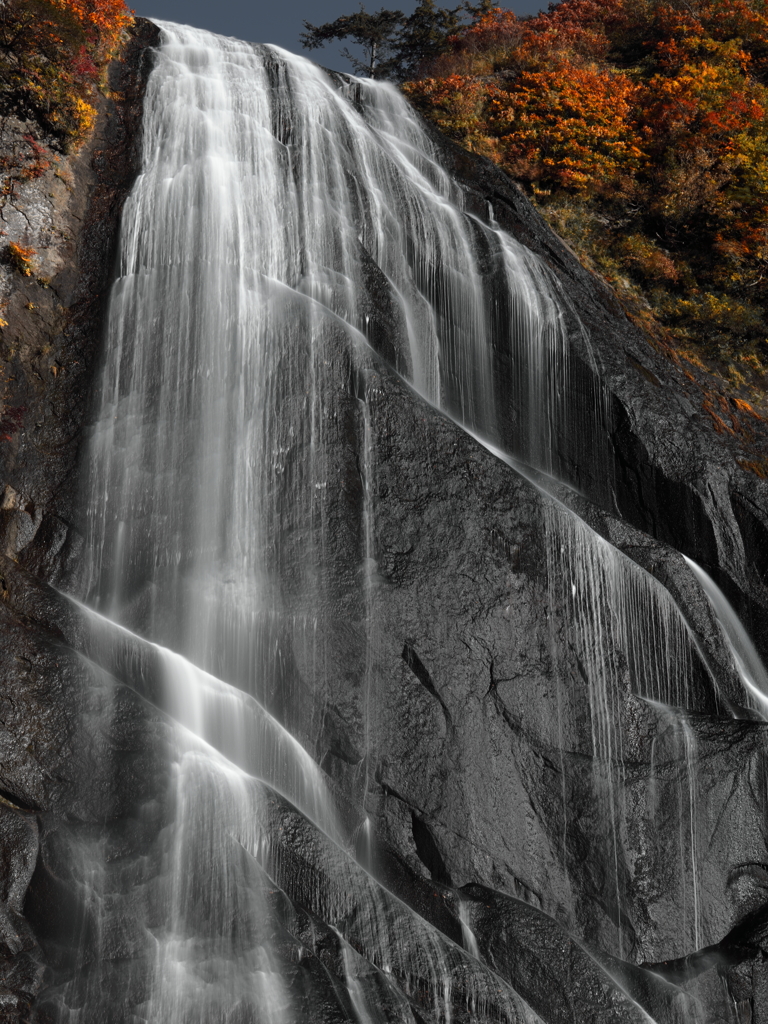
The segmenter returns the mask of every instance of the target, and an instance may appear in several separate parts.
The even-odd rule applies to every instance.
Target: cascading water
[[[768,674],[756,650],[733,608],[718,586],[704,570],[690,559],[686,557],[686,562],[693,572],[712,606],[732,657],[734,666],[742,681],[746,693],[752,700],[756,709],[764,714],[768,711]]]
[[[364,811],[339,815],[331,785],[306,751],[265,709],[266,705],[307,744],[328,715],[327,694],[314,681],[347,672],[363,750],[347,752],[350,803],[365,802],[376,754],[379,571],[375,560],[376,458],[371,420],[377,360],[383,358],[426,399],[489,446],[499,445],[493,354],[502,347],[518,372],[507,400],[515,412],[514,456],[548,474],[557,468],[553,436],[568,424],[568,348],[556,283],[542,263],[502,231],[469,212],[415,115],[391,86],[333,77],[294,55],[166,24],[145,100],[142,171],[125,206],[117,277],[112,292],[98,412],[89,445],[88,519],[94,632],[104,629],[103,615],[148,640],[157,683],[149,698],[164,710],[167,765],[151,854],[129,871],[96,847],[83,860],[80,883],[94,909],[102,959],[126,956],[136,965],[108,984],[86,964],[53,998],[60,1020],[104,1020],[104,1005],[127,1006],[125,1019],[176,1024],[308,1020],[295,983],[295,964],[333,946],[349,1020],[412,1021],[415,1005],[431,1021],[535,1021],[536,1016],[509,984],[480,962],[480,950],[460,902],[454,943],[371,877],[355,858],[355,835],[370,828]],[[545,498],[550,598],[568,611],[569,640],[556,649],[558,708],[565,702],[567,668],[575,658],[585,679],[591,718],[592,779],[621,954],[625,895],[618,850],[623,785],[621,702],[629,691],[669,706],[689,703],[700,658],[688,627],[667,591],[560,505]],[[332,607],[334,627],[362,638],[356,664],[338,665],[326,624]],[[330,488],[359,510],[356,531],[342,530],[326,497]],[[338,478],[331,455],[358,432],[363,451]],[[619,1020],[647,1019],[633,1001],[619,993]],[[685,824],[695,848],[693,794]],[[703,925],[697,901],[693,930],[700,941]],[[134,932],[116,940],[127,917]]]

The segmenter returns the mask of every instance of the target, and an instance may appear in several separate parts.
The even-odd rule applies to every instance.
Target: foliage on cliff
[[[101,82],[104,68],[114,52],[123,30],[132,18],[123,0],[5,0],[0,6],[0,111],[3,115],[14,114],[31,119],[66,147],[75,147],[86,137],[95,117],[93,99],[94,91]],[[34,177],[34,158],[27,161]]]
[[[484,2],[450,40],[450,49],[422,65],[419,76],[403,88],[412,101],[447,134],[466,147],[489,156],[525,186],[559,233],[618,289],[629,312],[660,340],[750,366],[768,357],[768,22],[767,0],[563,0],[534,18],[519,19],[511,12]]]

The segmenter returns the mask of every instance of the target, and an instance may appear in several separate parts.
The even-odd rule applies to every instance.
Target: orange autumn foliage
[[[763,312],[768,302],[768,168],[768,5],[765,0],[562,0],[540,15],[523,20],[501,7],[481,12],[451,40],[451,50],[431,63],[426,76],[403,87],[415,104],[458,142],[497,161],[526,187],[554,224],[590,262],[645,303],[668,336],[733,348],[763,345],[768,355],[768,323]]]
[[[505,89],[489,88],[487,116],[489,127],[500,140],[499,154],[512,173],[538,182],[543,181],[577,192],[588,190],[597,191],[607,182],[612,182],[621,174],[635,169],[642,155],[639,137],[627,119],[638,87],[622,76],[603,72],[597,65],[584,65],[562,57],[548,70],[525,70],[520,73],[513,93]]]
[[[55,6],[72,14],[84,25],[90,25],[103,35],[113,35],[126,24],[130,17],[123,0],[52,0]]]
[[[5,0],[0,9],[0,113],[13,114],[36,121],[44,132],[51,134],[65,145],[79,145],[95,119],[94,90],[100,82],[104,67],[113,54],[123,31],[131,21],[131,14],[123,0]]]
[[[7,257],[8,261],[18,272],[27,277],[32,275],[33,261],[36,251],[30,247],[25,247],[20,244],[10,241],[7,247]]]

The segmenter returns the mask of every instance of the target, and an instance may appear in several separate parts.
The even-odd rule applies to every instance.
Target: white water
[[[278,706],[306,726],[323,714],[322,696],[301,686],[331,670],[317,612],[339,600],[327,567],[346,552],[349,576],[362,579],[363,607],[340,605],[341,625],[364,636],[364,656],[352,675],[361,689],[364,792],[368,789],[375,692],[375,466],[364,381],[377,346],[419,393],[493,448],[499,441],[493,354],[501,347],[520,370],[504,400],[516,409],[515,455],[546,473],[555,467],[554,436],[567,425],[568,355],[557,290],[544,266],[519,243],[464,211],[464,196],[444,172],[419,121],[392,87],[365,82],[332,83],[321,69],[293,55],[167,24],[146,95],[142,171],[124,209],[118,277],[111,296],[100,404],[90,444],[89,529],[91,600],[100,612],[150,639],[163,670],[162,706],[170,717],[168,805],[153,861],[134,879],[142,938],[153,948],[152,969],[129,981],[141,993],[104,989],[105,1001],[131,1000],[137,1016],[153,1024],[288,1023],[299,1013],[287,963],[327,941],[287,910],[300,941],[293,949],[273,920],[280,890],[324,921],[340,942],[340,968],[353,1014],[359,1021],[410,1020],[409,998],[437,1020],[534,1021],[532,1010],[477,959],[477,943],[462,918],[466,953],[393,897],[354,861],[323,776],[308,753],[263,707]],[[569,610],[573,642],[586,668],[596,794],[615,861],[609,899],[622,906],[617,830],[622,772],[621,700],[631,689],[669,704],[686,704],[695,643],[667,591],[553,502],[546,523],[551,597]],[[357,484],[334,477],[335,458],[362,420],[359,535],[346,536],[325,519],[327,488],[347,488],[354,503]],[[99,1020],[99,986],[89,983],[90,1017],[68,989],[61,998],[63,1020]],[[279,792],[318,828],[307,834],[274,809]],[[109,904],[114,875],[101,866],[93,885],[102,909]]]
[[[363,82],[337,89],[317,66],[292,55],[170,27],[147,91],[143,171],[125,207],[119,275],[110,306],[108,362],[104,376],[100,425],[93,443],[92,546],[103,609],[115,611],[125,602],[134,575],[163,575],[185,614],[181,646],[203,662],[223,631],[239,643],[265,610],[264,560],[286,510],[275,508],[275,478],[293,471],[295,499],[308,502],[314,486],[327,486],[322,464],[330,388],[329,358],[339,358],[339,335],[360,364],[355,342],[371,334],[364,255],[367,251],[388,278],[402,368],[426,397],[492,439],[496,423],[490,359],[496,334],[490,316],[503,317],[507,342],[528,374],[519,386],[532,422],[520,426],[520,452],[547,469],[550,426],[557,421],[566,359],[558,309],[542,267],[520,244],[461,213],[462,196],[438,164],[415,116],[392,87]],[[476,254],[478,237],[505,280],[504,310],[486,285]],[[306,465],[290,466],[290,456],[305,442],[313,455]],[[152,522],[147,533],[134,524]]]
[[[768,712],[768,672],[734,609],[714,580],[696,563],[686,556],[685,560],[698,580],[712,607],[733,660],[734,667],[742,681],[746,695],[752,698],[752,704],[765,717]]]
[[[460,212],[460,195],[432,156],[419,125],[395,90],[360,83],[338,90],[316,66],[288,54],[167,25],[145,101],[143,170],[124,208],[119,271],[110,304],[100,409],[90,447],[89,513],[93,601],[101,612],[151,638],[161,678],[159,703],[170,716],[168,822],[156,843],[161,861],[138,871],[133,885],[154,894],[143,923],[155,950],[135,1011],[151,1022],[256,1020],[279,1024],[299,1012],[285,978],[286,962],[271,949],[269,892],[284,881],[296,898],[303,878],[277,825],[273,835],[268,787],[283,795],[317,827],[315,859],[332,858],[302,898],[342,935],[343,971],[354,1014],[362,1020],[380,1019],[347,938],[392,982],[392,1019],[409,1020],[408,997],[448,1021],[453,1008],[520,1024],[536,1017],[507,986],[348,862],[346,836],[315,763],[261,706],[291,679],[290,655],[283,637],[287,622],[320,667],[325,656],[312,610],[327,600],[323,570],[329,535],[321,498],[340,482],[329,476],[327,449],[337,442],[337,422],[349,414],[334,395],[340,365],[353,380],[365,378],[374,309],[364,258],[367,251],[387,276],[399,366],[430,399],[490,433],[493,426],[489,304],[475,254],[478,225]],[[554,354],[561,342],[555,304],[533,280],[534,259],[510,239],[484,228],[489,254],[507,276],[514,343]],[[372,450],[364,406],[362,519],[358,555],[364,582],[366,651],[373,645]],[[363,673],[366,746],[373,668],[367,652]],[[95,886],[93,901],[103,907],[116,878],[108,870]],[[83,1020],[72,988],[61,995],[62,1017]],[[288,610],[278,579],[293,578],[298,598]],[[99,992],[88,982],[89,1014],[98,1018]],[[106,988],[101,996],[109,1005],[132,997]],[[320,833],[335,841],[324,855]],[[280,878],[287,857],[291,877]]]

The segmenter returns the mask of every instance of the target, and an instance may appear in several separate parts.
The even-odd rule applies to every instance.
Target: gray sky
[[[306,55],[332,69],[350,71],[350,67],[338,54],[344,43],[332,43],[319,50],[310,52],[302,49],[299,39],[304,19],[319,25],[358,9],[357,0],[254,0],[148,0],[127,0],[129,7],[133,7],[137,15],[193,25],[226,35],[231,35],[252,42],[275,43],[287,49]],[[501,0],[500,4],[520,14],[532,14],[548,7],[547,0]],[[365,5],[370,12],[383,6],[410,13],[416,6],[417,0],[371,0]],[[443,0],[442,6],[451,6],[459,0]]]

